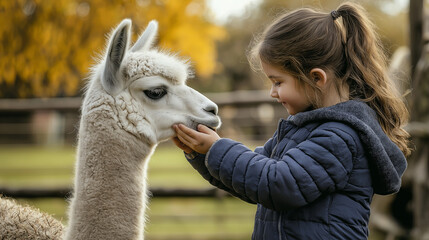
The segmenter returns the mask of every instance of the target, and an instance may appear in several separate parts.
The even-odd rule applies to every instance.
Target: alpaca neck
[[[107,117],[109,111],[101,110],[98,114],[96,110],[82,116],[79,135],[78,158],[76,166],[75,187],[69,215],[69,225],[66,235],[66,239],[143,239],[144,223],[144,215],[146,200],[146,165],[155,147],[145,143],[119,128],[113,117]]]

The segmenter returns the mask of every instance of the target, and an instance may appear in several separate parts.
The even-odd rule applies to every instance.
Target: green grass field
[[[146,239],[151,240],[243,240],[250,239],[253,228],[253,218],[257,207],[232,197],[223,198],[152,198],[147,209],[148,222],[146,228]],[[75,151],[74,147],[51,148],[28,146],[0,146],[0,186],[15,187],[70,187],[73,180],[73,170],[75,159]],[[210,187],[188,163],[179,149],[168,142],[160,145],[153,156],[149,165],[148,182],[151,187],[176,188],[205,188]],[[51,198],[43,199],[17,199],[20,203],[30,205],[40,209],[67,223],[67,203],[65,199]],[[376,231],[372,231],[369,239],[374,240],[383,239],[384,235]]]
[[[22,186],[30,187],[33,186],[42,187],[71,186],[73,178],[73,169],[75,161],[75,149],[72,147],[50,148],[38,147],[24,147],[15,146],[11,147],[0,147],[0,186],[13,186],[17,187]],[[185,159],[181,151],[170,143],[162,143],[156,150],[149,164],[149,174],[148,179],[150,186],[159,187],[207,187],[209,186],[192,168]]]
[[[250,239],[253,227],[253,218],[256,207],[231,197],[221,198],[151,198],[147,212],[149,220],[146,229],[146,239],[152,240],[173,239],[199,239],[203,240],[226,239]],[[74,147],[50,148],[27,146],[0,147],[0,186],[17,187],[70,187],[73,180],[73,170],[75,159],[75,151]],[[186,161],[181,151],[168,142],[160,145],[153,156],[149,165],[148,182],[151,187],[179,188],[205,188],[210,187]],[[43,212],[47,212],[66,223],[67,202],[63,199],[48,198],[50,199],[19,199],[19,202],[40,208]]]

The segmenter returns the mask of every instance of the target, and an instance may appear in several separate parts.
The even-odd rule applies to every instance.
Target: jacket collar
[[[289,116],[286,120],[282,120],[279,124],[279,134],[282,127],[290,123],[300,127],[313,122],[329,122],[333,121],[340,122],[349,126],[357,132],[368,156],[371,174],[373,178],[373,184],[375,193],[382,194],[389,194],[399,191],[402,176],[407,166],[406,159],[401,151],[387,136],[382,129],[377,119],[376,113],[364,102],[357,100],[350,100],[332,106],[299,113],[293,116]]]

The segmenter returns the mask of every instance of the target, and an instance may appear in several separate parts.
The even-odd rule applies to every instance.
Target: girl
[[[407,121],[408,113],[386,71],[386,61],[377,36],[362,7],[353,3],[345,3],[330,13],[324,13],[305,8],[282,15],[268,27],[253,47],[249,59],[256,67],[260,66],[272,84],[270,95],[286,108],[290,115],[287,119],[281,119],[274,135],[263,147],[258,147],[254,152],[237,142],[219,137],[216,132],[202,125],[198,125],[198,132],[181,124],[174,126],[177,136],[174,140],[177,146],[184,150],[190,163],[210,183],[250,203],[258,203],[252,239],[274,240],[279,239],[367,239],[371,200],[374,194],[390,194],[399,191],[401,178],[406,166],[405,156],[409,154],[408,135],[402,127]]]

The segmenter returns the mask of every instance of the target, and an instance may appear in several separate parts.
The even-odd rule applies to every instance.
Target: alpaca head
[[[129,48],[131,21],[127,19],[121,22],[113,32],[109,40],[105,57],[95,70],[98,77],[95,78],[98,82],[98,91],[112,99],[120,127],[136,136],[154,144],[172,137],[175,133],[172,128],[173,124],[182,123],[194,129],[199,123],[215,128],[220,125],[220,120],[217,114],[218,110],[217,105],[201,94],[185,84],[189,73],[188,63],[169,53],[156,50],[152,48],[158,26],[157,22],[151,21],[146,29],[133,46]]]

